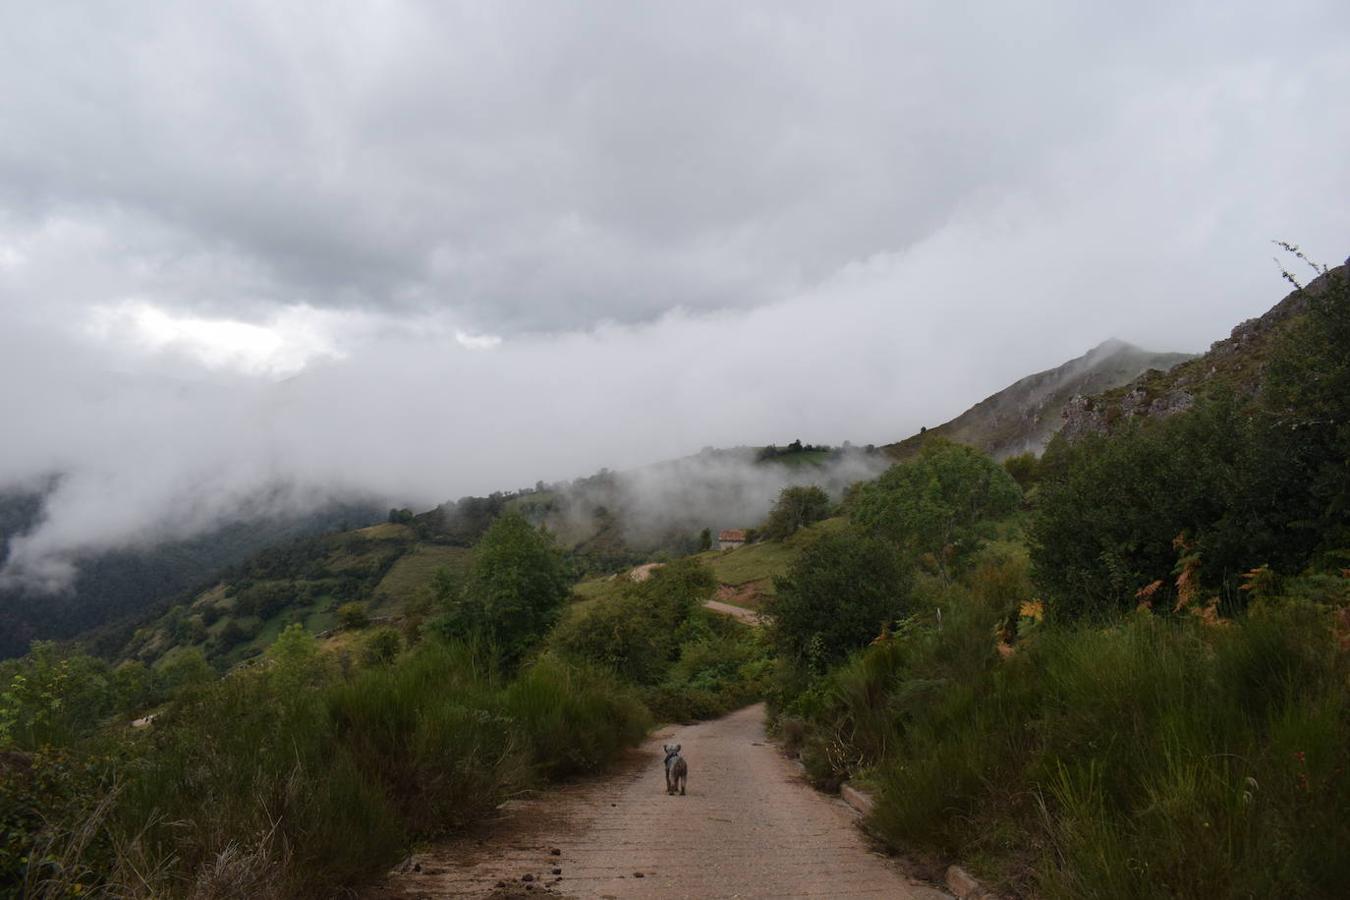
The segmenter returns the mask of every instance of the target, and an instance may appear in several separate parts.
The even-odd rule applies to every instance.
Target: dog
[[[677,744],[673,746],[664,745],[667,794],[672,795],[676,792],[677,786],[679,795],[685,795],[688,772],[688,767],[686,761],[680,754],[681,745]]]

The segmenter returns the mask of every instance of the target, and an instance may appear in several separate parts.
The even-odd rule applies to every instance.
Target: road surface
[[[740,898],[865,897],[931,900],[948,895],[909,881],[894,862],[870,850],[851,810],[836,798],[819,793],[804,782],[796,765],[765,739],[763,705],[756,705],[711,722],[658,730],[614,775],[568,786],[511,805],[502,818],[472,834],[413,858],[369,896],[380,899],[453,897],[486,898],[553,896],[581,898]],[[689,766],[688,796],[665,794],[661,744],[680,743]]]

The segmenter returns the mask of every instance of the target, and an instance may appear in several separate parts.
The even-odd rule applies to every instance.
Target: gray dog
[[[687,763],[680,755],[681,745],[677,744],[673,746],[664,745],[667,794],[674,794],[677,788],[680,795],[685,795],[688,771]]]

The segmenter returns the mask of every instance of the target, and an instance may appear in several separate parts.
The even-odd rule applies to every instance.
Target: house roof
[[[719,541],[737,541],[744,542],[746,539],[746,534],[744,530],[736,529],[727,529],[719,532],[718,537]]]

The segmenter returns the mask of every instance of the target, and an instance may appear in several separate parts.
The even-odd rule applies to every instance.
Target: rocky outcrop
[[[1090,396],[1128,383],[1145,371],[1166,370],[1193,357],[1187,354],[1150,352],[1118,340],[1110,340],[1061,366],[1026,377],[980,402],[953,420],[885,448],[893,458],[904,459],[916,453],[927,435],[936,435],[976,447],[999,459],[1029,451],[1039,452],[1061,427],[1066,406],[1076,398]]]
[[[1079,393],[1064,404],[1060,432],[1070,442],[1089,434],[1104,434],[1133,419],[1162,419],[1190,409],[1198,399],[1221,388],[1240,398],[1254,398],[1260,391],[1267,359],[1276,339],[1306,310],[1308,300],[1324,291],[1332,278],[1345,277],[1345,265],[1315,279],[1302,289],[1294,290],[1261,317],[1249,319],[1232,328],[1229,336],[1212,344],[1208,352],[1165,371],[1148,371],[1121,387],[1096,394]]]

